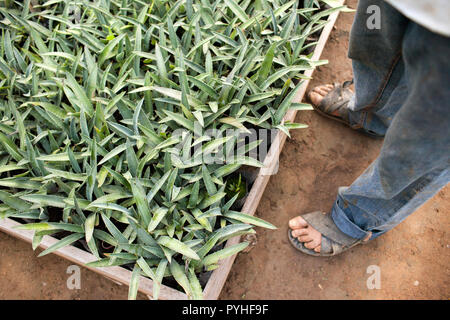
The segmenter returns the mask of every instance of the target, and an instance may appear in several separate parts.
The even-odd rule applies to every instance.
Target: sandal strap
[[[351,246],[347,247],[345,247],[342,245],[329,239],[326,237],[322,236],[321,249],[321,253],[336,255],[344,251]]]
[[[335,249],[333,243],[325,243],[328,242],[323,240],[330,240],[335,243],[345,247],[349,247],[362,240],[350,237],[341,231],[336,225],[332,219],[330,214],[325,214],[319,211],[306,214],[301,217],[311,226],[322,234],[322,238],[323,245],[327,247],[327,249]]]
[[[342,85],[343,88],[347,88],[348,87],[354,83],[354,79],[353,78],[350,80],[344,81]]]
[[[334,83],[334,88],[323,98],[321,102],[317,107],[322,111],[328,114],[340,117],[348,121],[348,110],[347,105],[351,98],[354,93],[348,87],[354,82],[352,80],[341,83]]]

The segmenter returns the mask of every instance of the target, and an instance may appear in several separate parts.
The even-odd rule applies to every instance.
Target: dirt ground
[[[298,214],[320,209],[326,211],[331,208],[339,186],[349,185],[377,157],[382,141],[369,138],[330,120],[323,118],[311,111],[303,111],[298,114],[296,121],[309,124],[308,129],[294,131],[285,146],[280,158],[280,167],[277,175],[271,177],[256,214],[279,227],[276,231],[258,229],[258,244],[249,252],[238,256],[220,297],[223,299],[450,299],[450,239],[449,235],[450,187],[447,186],[395,229],[364,246],[359,246],[339,256],[328,258],[310,257],[299,253],[290,246],[287,239],[287,221]],[[67,269],[71,263],[51,254],[39,259],[29,244],[0,233],[0,299],[127,299],[127,287],[118,285],[86,269],[81,268],[81,290],[69,290],[65,284],[68,278]],[[328,65],[319,67],[310,86],[351,79],[351,65],[346,56],[348,45],[348,37],[353,17],[353,13],[342,13],[321,58],[330,60]],[[381,288],[369,290],[367,286],[367,268],[373,265],[380,267]],[[348,5],[355,9],[357,0],[349,0]]]

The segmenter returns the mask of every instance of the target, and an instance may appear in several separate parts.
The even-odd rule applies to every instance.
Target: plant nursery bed
[[[287,137],[283,131],[279,130],[271,143],[269,151],[263,160],[264,167],[258,168],[257,175],[250,182],[250,187],[240,212],[250,215],[254,215],[268,182],[271,174],[275,172],[278,164],[278,159]],[[68,245],[53,251],[53,253],[70,261],[85,267],[112,280],[117,283],[129,286],[133,281],[133,271],[123,266],[93,267],[86,264],[98,261],[97,257],[87,251],[77,242],[76,244]],[[216,268],[211,272],[204,273],[206,280],[203,289],[203,299],[214,300],[218,298],[227,278],[237,254],[235,254],[218,261]],[[10,218],[0,219],[0,230],[16,238],[32,243],[34,238],[34,230],[17,229],[22,224],[20,219]],[[318,61],[340,11],[335,11],[328,17],[327,22],[321,30],[310,61]],[[159,293],[159,298],[165,300],[188,299],[187,294],[179,290],[180,286],[174,285],[168,285],[168,281],[162,282]],[[139,276],[138,291],[153,299],[154,286],[153,281],[147,277]],[[296,93],[292,101],[300,103],[304,97],[310,78],[314,72],[314,68],[304,71],[305,78]],[[39,244],[39,248],[46,249],[58,243],[60,239],[45,234]],[[284,116],[282,123],[293,123],[297,109],[289,109]],[[225,248],[237,245],[241,240],[239,235],[226,241]],[[332,1],[336,5],[342,5],[344,0]],[[235,12],[240,13],[239,9],[233,8]]]

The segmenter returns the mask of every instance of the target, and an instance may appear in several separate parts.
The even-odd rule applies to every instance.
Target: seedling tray
[[[241,211],[247,214],[254,215],[269,180],[271,174],[276,168],[278,163],[278,159],[287,137],[285,134],[279,131],[273,141],[264,162],[264,167],[260,169]],[[117,283],[129,286],[131,278],[132,272],[122,267],[113,266],[111,267],[90,267],[85,265],[98,259],[88,252],[73,246],[67,246],[53,252],[57,255],[91,270],[108,278]],[[216,300],[219,296],[228,276],[236,256],[236,255],[219,261],[219,267],[213,271],[204,289],[204,298],[208,300]],[[14,227],[20,225],[20,223],[11,219],[7,218],[0,221],[0,230],[14,237],[31,243],[32,241],[34,232],[30,230],[19,230]],[[328,22],[322,30],[320,37],[313,54],[312,60],[317,60],[319,59],[338,16],[338,11],[331,14],[328,19]],[[186,294],[182,292],[162,284],[159,298],[165,300],[183,300],[188,298]],[[148,278],[141,277],[139,284],[139,291],[152,299],[153,281]],[[46,249],[60,240],[50,236],[44,236],[39,247]],[[298,102],[302,101],[310,80],[305,80],[302,85],[293,101]],[[296,115],[296,110],[289,110],[283,120],[293,122]],[[231,246],[240,242],[240,237],[235,237],[227,241],[226,246]],[[310,69],[305,72],[306,76],[311,77],[315,69]],[[342,4],[344,0],[338,1]]]

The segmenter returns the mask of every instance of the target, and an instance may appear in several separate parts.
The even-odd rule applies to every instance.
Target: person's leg
[[[356,239],[374,238],[393,228],[450,181],[450,92],[447,87],[450,80],[450,39],[433,33],[410,21],[403,39],[402,59],[405,67],[405,79],[408,95],[400,109],[395,115],[387,131],[384,143],[379,156],[363,174],[349,187],[340,189],[336,202],[331,212],[331,217],[338,229],[346,235]],[[292,236],[305,243],[305,247],[320,251],[321,234],[300,217],[291,220],[289,224],[292,230]]]
[[[348,56],[352,59],[355,91],[356,92],[345,107],[345,117],[350,126],[355,129],[361,128],[368,132],[380,136],[384,136],[394,116],[407,96],[406,80],[404,76],[404,66],[401,58],[402,40],[409,20],[383,0],[360,0],[358,6],[350,35]],[[321,101],[334,87],[329,85],[315,87],[308,95],[313,104],[317,106]],[[372,13],[366,13],[371,6],[379,7],[380,29],[368,29],[367,22]]]
[[[338,197],[332,211],[332,217],[338,228],[351,237],[361,239],[371,232],[374,238],[393,228],[450,181],[450,92],[447,87],[450,80],[450,39],[433,33],[410,21],[403,42],[403,58],[405,66],[405,78],[409,94],[400,109],[394,117],[388,130],[379,156],[361,176],[349,188],[340,188]]]

